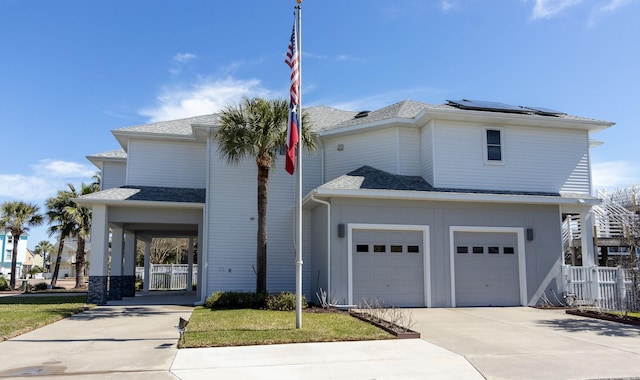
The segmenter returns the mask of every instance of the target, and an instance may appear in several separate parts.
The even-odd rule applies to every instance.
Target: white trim
[[[424,300],[426,307],[431,307],[432,302],[431,291],[430,254],[430,227],[427,225],[412,225],[390,224],[377,224],[355,223],[347,223],[348,264],[347,275],[348,304],[353,306],[353,261],[352,257],[353,233],[354,230],[371,230],[394,231],[417,231],[422,232],[423,248],[423,263],[424,283],[423,287],[424,295]]]
[[[456,307],[455,268],[455,232],[469,232],[492,233],[514,233],[517,235],[519,276],[520,304],[523,306],[527,305],[526,270],[525,239],[524,228],[518,227],[496,227],[474,226],[449,226],[450,270],[451,307]]]
[[[505,133],[503,127],[487,126],[483,126],[482,129],[483,153],[483,163],[486,165],[505,165],[506,161],[505,152]],[[489,130],[494,131],[498,131],[500,136],[500,145],[499,143],[500,151],[500,160],[489,160],[488,153],[488,149],[489,143],[487,137],[487,133]]]
[[[506,194],[475,193],[427,191],[411,191],[360,189],[351,189],[345,190],[324,188],[320,187],[312,190],[317,196],[324,197],[337,197],[371,199],[384,199],[437,201],[474,202],[516,203],[523,204],[542,204],[565,205],[597,205],[601,203],[601,199],[593,198],[586,193],[584,198],[578,198],[557,196],[537,195]],[[308,201],[310,195],[306,195],[303,204]]]

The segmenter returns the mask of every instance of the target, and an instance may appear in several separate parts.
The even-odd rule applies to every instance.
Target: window
[[[356,245],[356,252],[365,252],[363,253],[369,252],[369,246],[365,244],[360,244]]]
[[[386,252],[386,246],[384,245],[374,245],[374,247],[373,251],[377,253],[382,253]]]
[[[515,248],[513,247],[504,247],[503,250],[503,254],[515,254]]]
[[[410,253],[420,253],[420,250],[418,245],[408,245],[407,248],[407,252]]]
[[[499,254],[499,247],[491,246],[489,247],[488,248],[488,253],[491,254]]]
[[[13,243],[13,239],[12,235],[7,235],[7,243],[9,244]]]
[[[502,161],[502,134],[501,130],[495,129],[486,129],[486,157],[487,161],[496,162]]]
[[[391,245],[390,248],[390,252],[393,253],[402,253],[403,251],[403,246],[401,245]]]
[[[469,250],[467,246],[457,246],[456,248],[456,252],[459,254],[466,254],[470,251]]]
[[[484,247],[480,246],[474,246],[472,249],[473,253],[476,254],[483,254],[484,252]]]

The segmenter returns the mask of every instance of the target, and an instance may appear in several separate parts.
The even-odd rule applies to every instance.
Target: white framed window
[[[503,128],[493,127],[483,127],[483,142],[484,162],[490,164],[504,164],[504,133]]]

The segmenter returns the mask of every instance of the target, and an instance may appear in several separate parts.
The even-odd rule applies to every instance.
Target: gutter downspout
[[[331,221],[331,207],[330,203],[325,201],[321,200],[315,198],[315,191],[311,193],[311,200],[325,205],[327,206],[327,266],[328,264],[327,271],[327,293],[328,297],[331,297],[331,227],[330,229]]]

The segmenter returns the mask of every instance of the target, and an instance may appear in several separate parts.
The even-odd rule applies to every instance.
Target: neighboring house
[[[575,215],[582,228],[583,264],[594,264],[592,207],[600,201],[591,195],[590,135],[614,123],[569,115],[547,109],[515,107],[499,103],[457,101],[437,106],[408,100],[371,112],[354,112],[325,107],[308,107],[310,124],[320,137],[316,152],[303,155],[303,292],[310,301],[321,288],[339,305],[356,305],[364,299],[376,299],[388,305],[432,307],[534,305],[553,292],[562,293],[561,267],[563,259],[562,221],[566,215]],[[113,133],[123,150],[87,156],[101,170],[103,190],[78,199],[93,210],[93,253],[89,283],[89,302],[104,303],[110,298],[134,295],[135,268],[134,253],[136,240],[148,241],[155,236],[191,237],[198,245],[198,303],[215,291],[255,290],[256,224],[256,163],[251,157],[234,166],[219,156],[217,144],[210,136],[217,123],[214,114],[117,129]],[[295,290],[294,220],[295,178],[285,173],[283,156],[270,173],[268,206],[268,291],[291,291]]]
[[[58,279],[65,278],[75,278],[76,271],[75,266],[76,261],[77,237],[69,237],[65,239],[61,257],[60,265],[58,275]],[[90,238],[85,241],[85,250],[86,254],[85,259],[85,275],[88,275],[89,260],[91,248]],[[50,272],[53,273],[55,263],[57,258],[57,252],[59,241],[54,244],[55,250],[51,255],[50,264]]]
[[[0,234],[0,274],[9,277],[11,272],[12,257],[14,250],[14,238],[9,231]],[[17,263],[16,269],[17,273],[16,278],[20,278],[23,277],[23,265],[27,258],[27,251],[28,235],[21,235],[19,238],[18,251],[16,259]]]

